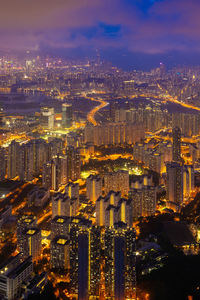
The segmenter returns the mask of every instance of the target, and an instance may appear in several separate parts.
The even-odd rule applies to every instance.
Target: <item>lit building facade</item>
[[[62,106],[62,127],[65,128],[70,128],[72,125],[73,116],[72,109],[72,104],[67,103],[63,103]]]
[[[127,195],[129,190],[129,173],[128,171],[120,170],[119,171],[105,174],[104,177],[104,190],[105,194],[112,190],[116,192],[119,191],[123,194],[121,195]]]
[[[179,205],[181,205],[183,201],[183,167],[178,163],[176,162],[166,163],[167,175],[167,197],[168,201],[173,202],[174,202]]]
[[[69,245],[69,241],[67,237],[66,236],[58,235],[60,236],[56,236],[51,242],[50,253],[50,258],[51,266],[53,269],[64,270],[69,269],[70,265]]]
[[[174,127],[172,131],[173,145],[173,161],[177,162],[181,162],[181,131],[179,127],[175,127],[175,129]]]
[[[97,199],[101,196],[102,192],[102,180],[100,176],[96,175],[90,175],[86,180],[86,184],[87,198],[94,203],[95,203]]]

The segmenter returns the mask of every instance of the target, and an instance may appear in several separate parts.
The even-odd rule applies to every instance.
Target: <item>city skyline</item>
[[[139,1],[119,0],[101,1],[97,0],[93,1],[89,0],[63,1],[29,1],[21,0],[16,3],[11,0],[7,2],[3,2],[1,6],[0,21],[1,30],[0,35],[0,49],[30,51],[36,51],[69,58],[86,58],[95,57],[97,48],[103,59],[109,60],[117,66],[127,70],[138,69],[148,70],[157,66],[161,62],[165,63],[169,68],[179,65],[193,65],[200,59],[199,28],[199,19],[197,13],[200,7],[199,0],[188,1],[186,0],[178,0],[174,1],[170,0],[145,0]]]
[[[196,0],[41,0],[0,1],[0,238],[0,300],[11,300],[200,300],[200,294],[200,62],[200,21],[199,17],[200,3]]]

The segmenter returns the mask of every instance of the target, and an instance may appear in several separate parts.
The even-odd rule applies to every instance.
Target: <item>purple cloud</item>
[[[140,1],[116,0],[34,0],[19,0],[15,1],[11,0],[0,0],[1,7],[0,14],[0,48],[29,49],[40,49],[41,44],[47,47],[56,48],[94,47],[105,48],[109,47],[118,48],[123,47],[132,52],[157,53],[161,53],[173,50],[186,51],[193,49],[193,51],[200,51],[200,45],[199,39],[200,31],[200,20],[199,16],[200,6],[200,0],[173,0],[153,1],[147,6],[140,6]],[[106,24],[112,28],[119,26],[121,30],[116,34],[112,35],[102,29],[100,24]],[[93,30],[95,34],[90,34]]]

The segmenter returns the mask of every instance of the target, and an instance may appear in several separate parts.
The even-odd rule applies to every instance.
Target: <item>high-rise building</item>
[[[138,160],[139,162],[143,162],[144,160],[144,152],[145,148],[143,143],[135,143],[134,147],[133,148],[133,155],[134,159]]]
[[[96,175],[90,175],[86,180],[86,187],[87,195],[88,199],[94,203],[95,203],[97,199],[101,196],[102,192],[102,180],[100,176]]]
[[[73,116],[72,109],[72,104],[67,103],[63,103],[62,106],[62,127],[65,128],[70,128],[72,125]]]
[[[105,194],[112,190],[116,192],[119,191],[123,194],[121,195],[127,195],[129,190],[129,173],[128,171],[120,170],[116,172],[114,172],[108,173],[104,175],[104,190]]]
[[[22,286],[30,280],[30,278],[33,272],[33,264],[31,258],[32,257],[29,257],[25,260],[22,262],[20,262],[20,253],[16,256],[12,257],[7,261],[3,263],[0,267],[0,298],[9,300],[20,299],[22,294]]]
[[[1,181],[5,179],[6,171],[6,153],[5,148],[1,147],[0,148],[0,167],[1,165],[0,170],[0,181]]]
[[[135,245],[136,237],[135,232],[133,228],[128,228],[125,233],[125,281],[125,289],[124,293],[125,295],[125,299],[132,299],[132,300],[136,299],[136,264],[135,249]]]
[[[181,131],[179,127],[175,127],[175,129],[174,127],[172,131],[173,143],[173,161],[178,162],[182,161],[181,160]]]
[[[136,218],[142,216],[150,216],[154,214],[155,214],[157,201],[157,194],[156,187],[152,186],[142,185],[137,188],[131,188],[129,192],[129,196],[131,200],[130,207],[132,207],[132,214],[133,218]]]
[[[66,148],[67,167],[67,182],[70,180],[76,181],[77,180],[80,178],[81,164],[80,153],[79,149],[72,147],[71,146]]]
[[[36,227],[30,227],[32,228],[25,229],[22,233],[22,256],[23,258],[27,258],[28,256],[32,256],[32,259],[37,261],[39,258],[41,254],[41,230]]]
[[[125,223],[121,222],[116,223],[112,228],[108,227],[92,226],[91,222],[87,220],[79,218],[72,218],[70,225],[70,271],[71,293],[79,299],[97,299],[102,296],[105,299],[135,299],[135,290],[136,286],[135,277],[135,232],[133,228],[127,227]]]
[[[118,299],[116,300],[125,299],[136,299],[136,282],[135,259],[135,232],[133,228],[127,228],[125,223],[120,222],[116,223],[114,228],[105,228],[104,240],[105,262],[105,297],[109,299]]]
[[[105,202],[105,197],[100,196],[96,201],[96,222],[97,226],[105,226],[105,211],[106,207]]]
[[[56,217],[57,216],[64,216],[69,217],[70,215],[70,199],[66,193],[63,194],[59,192],[57,193],[55,193],[52,197],[52,218]]]
[[[50,161],[48,162],[43,165],[42,176],[42,184],[44,188],[49,189],[53,189],[52,182],[52,167],[53,161]]]
[[[35,216],[31,215],[24,215],[20,217],[17,223],[17,231],[19,235],[25,230],[23,229],[27,229],[28,228],[37,226],[37,218]]]
[[[88,220],[74,218],[70,225],[70,274],[71,290],[72,294],[78,295],[78,299],[84,300],[88,299],[89,291],[89,261],[90,257],[89,252],[89,229],[91,226],[91,222]]]
[[[79,233],[78,238],[78,299],[83,300],[88,299],[89,291],[89,281],[88,279],[90,271],[89,268],[89,246],[90,248],[89,241],[89,232],[85,230],[82,229]]]
[[[43,139],[35,139],[31,141],[30,140],[30,145],[31,143],[33,158],[32,156],[33,162],[33,174],[34,176],[38,176],[41,172],[41,171],[43,164],[47,162],[48,161],[47,144]]]
[[[20,144],[18,142],[14,141],[12,141],[8,148],[8,159],[7,163],[8,177],[10,179],[12,179],[19,175],[19,162]]]
[[[167,199],[172,202],[174,202],[179,205],[181,205],[183,201],[183,167],[177,162],[166,163],[167,173]]]
[[[183,194],[184,198],[188,198],[191,194],[191,193],[194,189],[194,169],[193,165],[184,165],[183,168]]]
[[[44,107],[42,107],[41,110],[41,115],[40,122],[42,126],[49,129],[53,129],[54,127],[54,108]]]
[[[129,194],[130,199],[132,199],[132,208],[133,218],[137,218],[143,215],[142,207],[144,206],[142,204],[143,200],[143,190],[140,186],[140,188],[134,188],[130,189]]]
[[[19,167],[19,174],[20,180],[22,180],[31,181],[33,178],[33,148],[32,148],[30,143],[26,143],[28,144],[22,144],[20,148],[20,153],[18,153]]]
[[[89,277],[89,293],[90,297],[98,297],[100,296],[101,284],[101,265],[102,267],[101,260],[101,247],[102,249],[101,240],[102,235],[101,232],[101,228],[98,226],[92,226],[90,230],[89,245],[89,250],[90,260],[89,258],[90,265],[89,272],[90,270]]]
[[[17,245],[20,252],[23,252],[23,235],[22,235],[25,230],[31,228],[37,227],[37,218],[34,216],[33,216],[24,215],[20,217],[17,223]]]
[[[118,216],[116,212],[116,207],[113,205],[108,205],[108,206],[105,211],[105,226],[109,227],[113,227],[116,222],[117,222],[117,218]]]
[[[132,209],[132,203],[130,199],[121,198],[121,194],[120,192],[116,192],[110,191],[106,197],[99,197],[96,202],[96,223],[98,226],[102,226],[113,227],[115,223],[122,222],[126,223],[128,227],[132,227],[133,220]]]
[[[153,176],[149,174],[150,175],[145,175],[147,174],[143,175],[139,177],[133,181],[131,183],[131,188],[140,189],[144,186],[153,186]]]
[[[71,182],[67,184],[65,188],[65,192],[66,192],[70,199],[75,198],[79,198],[79,185],[80,184]]]
[[[51,186],[52,190],[56,191],[58,190],[60,185],[61,185],[61,158],[58,154],[56,157],[52,159],[51,164]]]
[[[121,198],[119,202],[118,203],[116,211],[117,217],[117,222],[121,222],[125,223],[128,227],[132,227],[133,222],[132,207],[132,201],[129,199]]]
[[[70,217],[62,216],[56,216],[52,219],[51,224],[51,240],[52,240],[57,236],[61,235],[66,237],[69,236],[69,231],[71,219]]]
[[[51,267],[57,269],[65,270],[70,268],[70,260],[69,245],[69,241],[67,237],[62,235],[58,235],[60,236],[56,236],[51,242],[50,253],[50,257]]]
[[[106,256],[105,263],[105,294],[108,299],[112,299],[114,300],[115,290],[115,285],[114,270],[115,264],[114,257],[114,235],[115,233],[113,228],[106,228],[104,236],[104,244],[105,258]]]
[[[142,207],[142,214],[145,216],[149,216],[155,214],[157,201],[157,196],[156,187],[152,186],[145,186],[143,190]]]
[[[186,136],[199,135],[200,121],[200,119],[199,114],[190,113],[186,113],[174,112],[172,115],[172,127],[178,127],[180,128],[183,135]]]
[[[69,182],[65,188],[65,191],[68,196],[70,199],[70,216],[74,216],[78,213],[79,207],[79,185],[78,183],[74,183],[70,182],[70,184]]]
[[[93,143],[93,144],[98,146],[103,145],[117,145],[126,143],[128,144],[132,144],[139,141],[143,138],[145,137],[145,133],[144,128],[141,124],[136,124],[124,122],[120,122],[116,123],[108,123],[101,125],[103,124],[96,126],[86,125],[85,130],[85,143]]]
[[[2,107],[1,108],[1,103],[0,106],[0,126],[1,128],[4,124],[4,120],[5,114]]]
[[[57,191],[61,185],[63,185],[67,183],[69,179],[68,176],[68,168],[67,166],[68,160],[66,155],[57,154],[57,155],[53,157],[51,161],[47,162],[43,167],[43,186],[47,188],[51,188],[52,190]]]
[[[48,160],[49,162],[52,158],[57,156],[57,155],[62,153],[63,151],[64,143],[62,139],[56,138],[49,138],[48,141],[47,148],[47,152]]]
[[[117,217],[118,215],[116,214],[117,210],[116,209],[121,198],[121,193],[119,192],[110,191],[105,197],[100,196],[97,200],[96,203],[96,224],[99,226],[111,226],[111,222],[112,224],[113,225],[118,220]]]
[[[42,169],[42,165],[47,161],[46,143],[42,140],[33,140],[26,143],[20,144],[14,141],[9,145],[8,150],[8,161],[7,165],[8,173],[8,178],[14,178],[18,175],[21,180],[31,181],[34,177],[39,175]]]
[[[110,103],[110,111],[109,109],[110,119],[111,121],[115,121],[115,113],[118,108],[119,110],[119,103],[114,100],[111,100]]]

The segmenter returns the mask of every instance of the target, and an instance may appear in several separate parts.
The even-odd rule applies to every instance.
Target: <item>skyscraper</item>
[[[75,198],[79,198],[79,185],[78,183],[74,183],[70,182],[70,184],[69,182],[65,188],[65,191],[69,197],[70,199]]]
[[[19,167],[19,176],[21,180],[24,180],[29,181],[33,179],[33,161],[34,163],[33,156],[33,149],[31,143],[25,143],[27,144],[22,144],[20,148],[20,153],[18,153]]]
[[[174,202],[179,205],[181,205],[183,201],[183,168],[179,163],[175,162],[170,162],[172,163],[167,163],[166,167],[167,169],[167,199],[170,201]]]
[[[116,172],[106,173],[104,176],[104,188],[105,194],[112,190],[116,192],[120,191],[122,194],[127,195],[129,190],[129,171],[119,170]]]
[[[49,129],[53,129],[54,127],[54,108],[44,107],[42,107],[41,110],[41,117],[40,121],[43,127],[45,127]]]
[[[88,220],[77,218],[72,220],[70,227],[70,274],[71,290],[72,294],[78,295],[78,299],[84,300],[88,299],[89,289],[89,263],[90,259],[89,250],[89,229],[91,226],[91,222]]]
[[[172,131],[173,143],[173,161],[178,162],[182,161],[181,160],[181,131],[179,127],[175,127],[175,129],[174,127]]]
[[[33,272],[33,264],[30,256],[25,260],[22,263],[20,260],[20,254],[17,254],[19,255],[13,257],[11,256],[8,261],[4,262],[2,266],[1,264],[0,271],[0,299],[8,299],[6,300],[20,299],[21,297],[22,292],[24,284],[28,282],[30,279]]]
[[[32,148],[33,160],[33,174],[34,176],[38,176],[39,175],[43,165],[45,163],[48,161],[47,144],[43,139],[35,139],[31,141],[30,142]]]
[[[72,125],[73,114],[72,111],[72,104],[67,103],[63,103],[62,106],[62,127],[65,128],[70,128]]]
[[[95,203],[97,199],[101,196],[102,192],[102,180],[100,176],[96,175],[91,175],[87,178],[86,182],[86,186],[87,194],[88,199],[94,203]]]
[[[10,179],[14,178],[19,175],[19,160],[20,144],[17,142],[16,141],[12,141],[8,148],[8,162],[7,160],[8,178]]]
[[[89,293],[91,297],[99,297],[100,295],[101,281],[101,247],[101,236],[102,238],[101,228],[98,226],[92,226],[90,230],[89,248],[90,262],[90,266],[89,271],[90,269],[89,280]]]
[[[62,270],[69,269],[70,265],[69,252],[69,241],[67,237],[66,236],[58,235],[60,236],[56,236],[51,242],[50,254],[51,258],[51,267],[57,269]]]
[[[70,182],[70,184],[69,182],[65,188],[65,191],[68,196],[70,199],[70,216],[74,216],[78,213],[79,205],[79,185],[78,183],[74,183]]]
[[[56,216],[52,219],[51,224],[51,240],[52,240],[57,236],[61,235],[66,237],[69,236],[69,225],[71,221],[72,220],[68,217],[64,216]]]
[[[106,228],[104,237],[105,265],[105,293],[106,299],[115,299],[119,300],[124,299],[135,299],[136,295],[136,283],[135,260],[135,232],[133,228],[127,228],[123,222],[118,222],[120,223],[116,223],[114,228]]]
[[[20,217],[17,223],[17,243],[19,251],[23,253],[24,241],[23,236],[23,232],[30,228],[37,227],[37,220],[35,216],[32,216],[24,215]]]
[[[41,230],[36,227],[30,227],[32,228],[25,229],[22,233],[22,241],[23,239],[22,248],[22,257],[25,258],[32,256],[33,261],[34,260],[38,260],[41,253]]]
[[[5,148],[1,147],[0,148],[0,181],[5,179],[6,171],[6,153]]]
[[[52,160],[51,163],[51,177],[52,175],[51,182],[51,186],[54,191],[58,190],[59,186],[68,182],[68,172],[67,163],[67,159],[66,155],[57,154]]]
[[[183,168],[183,195],[186,199],[187,198],[191,195],[191,193],[194,189],[194,167],[191,165],[184,165]]]
[[[47,163],[43,165],[42,176],[42,183],[43,187],[47,188],[45,189],[50,189],[54,188],[52,186],[52,161],[51,161],[47,162]]]
[[[80,178],[81,164],[80,153],[79,149],[69,146],[71,147],[69,147],[66,148],[67,167],[67,181],[68,183],[69,179],[71,180],[76,180]]]
[[[96,204],[96,223],[98,226],[102,226],[113,227],[115,223],[119,222],[123,222],[127,224],[128,227],[132,227],[133,219],[132,203],[131,199],[128,200],[124,198],[121,198],[121,194],[120,192],[116,192],[110,191],[106,197],[101,196],[97,199]]]
[[[157,194],[156,187],[153,186],[141,185],[136,188],[130,189],[129,194],[131,201],[130,207],[132,207],[132,217],[136,218],[142,216],[150,216],[154,214],[155,214],[157,201]]]
[[[55,193],[52,198],[52,216],[53,218],[57,216],[70,216],[70,199],[65,192],[63,195],[62,193],[58,192],[59,193]]]

